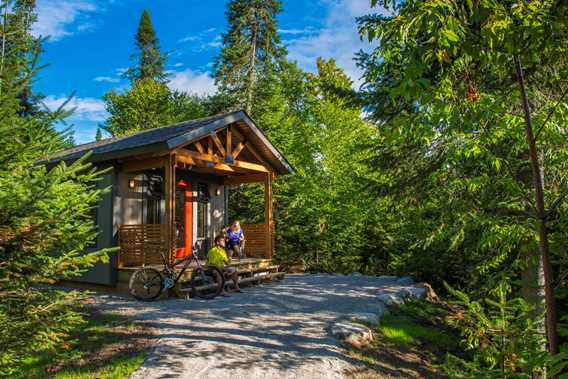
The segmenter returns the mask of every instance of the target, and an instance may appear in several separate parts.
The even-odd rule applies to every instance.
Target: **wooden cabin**
[[[139,266],[162,264],[161,251],[172,262],[191,253],[190,247],[199,241],[204,250],[210,247],[215,236],[232,221],[228,219],[228,186],[256,182],[264,184],[265,220],[263,224],[243,224],[247,241],[246,255],[263,261],[270,260],[274,253],[274,225],[272,215],[272,182],[278,176],[290,173],[294,170],[284,157],[243,110],[190,121],[81,145],[66,150],[49,159],[49,165],[62,161],[73,161],[90,152],[88,159],[98,167],[110,169],[99,186],[112,188],[103,197],[94,214],[99,232],[94,249],[119,246],[118,254],[112,254],[109,264],[99,263],[81,277],[80,281],[116,286],[120,271],[131,271]]]

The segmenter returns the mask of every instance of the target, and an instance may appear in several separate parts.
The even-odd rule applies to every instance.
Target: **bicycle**
[[[225,285],[225,279],[223,273],[218,268],[211,266],[204,267],[200,263],[196,253],[199,249],[197,243],[193,248],[192,253],[188,256],[177,261],[174,266],[170,265],[163,251],[161,251],[164,268],[161,272],[153,268],[148,267],[144,267],[134,272],[130,279],[129,286],[129,290],[131,295],[138,300],[143,301],[151,301],[156,299],[163,293],[175,286],[194,260],[196,262],[196,266],[192,271],[190,282],[192,290],[194,295],[203,299],[213,299],[222,292]],[[183,266],[177,276],[174,267],[183,262]]]

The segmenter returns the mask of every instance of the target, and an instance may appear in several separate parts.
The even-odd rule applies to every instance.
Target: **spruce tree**
[[[103,139],[102,132],[100,128],[97,128],[95,139],[97,141],[101,141]]]
[[[135,36],[135,45],[138,51],[131,58],[137,60],[136,64],[128,70],[125,74],[132,82],[142,79],[152,79],[161,82],[165,82],[167,76],[165,72],[165,59],[160,50],[159,42],[152,23],[149,11],[145,9],[141,16],[137,32]]]
[[[40,45],[35,43],[33,50],[18,44],[27,29],[9,29],[6,21],[13,20],[18,10],[11,1],[3,0],[0,4],[4,17],[0,19],[0,57],[0,142],[0,200],[0,331],[0,378],[21,375],[20,364],[31,356],[65,342],[69,331],[83,319],[77,309],[77,293],[54,290],[44,285],[76,275],[100,258],[100,253],[82,254],[97,235],[92,215],[102,191],[95,186],[100,175],[82,160],[69,165],[63,163],[50,168],[39,162],[65,146],[66,137],[55,130],[54,123],[65,116],[61,111],[55,112],[26,113],[22,92],[30,88],[35,76]]]
[[[228,5],[226,15],[229,25],[228,31],[223,36],[223,47],[215,62],[214,75],[216,82],[220,87],[221,91],[232,97],[235,105],[244,108],[248,113],[252,113],[252,108],[259,84],[271,68],[285,55],[279,39],[276,17],[281,11],[282,5],[280,0],[232,0]]]

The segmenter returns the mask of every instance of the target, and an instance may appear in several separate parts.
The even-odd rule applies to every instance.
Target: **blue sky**
[[[112,89],[126,89],[129,83],[120,77],[120,72],[130,65],[130,55],[134,52],[133,38],[143,8],[149,9],[163,51],[169,53],[167,68],[171,73],[169,87],[201,94],[215,92],[213,80],[209,76],[211,65],[220,48],[220,34],[226,30],[225,10],[226,0],[169,0],[165,1],[135,0],[38,0],[38,20],[33,33],[47,37],[41,61],[49,65],[40,74],[40,78],[35,87],[47,96],[45,102],[48,107],[53,108],[61,104],[75,91],[75,96],[70,105],[76,108],[75,114],[66,121],[74,128],[75,142],[82,143],[93,140],[97,125],[103,122],[106,117],[102,95]],[[278,19],[281,36],[289,51],[289,58],[296,61],[304,69],[313,71],[316,57],[335,58],[340,66],[357,82],[360,73],[352,59],[355,52],[368,46],[359,40],[356,28],[355,17],[371,13],[370,0],[284,0],[284,10]]]

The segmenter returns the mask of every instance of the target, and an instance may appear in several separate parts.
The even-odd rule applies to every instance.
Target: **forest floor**
[[[400,347],[387,339],[382,340],[384,356],[373,355],[376,350],[356,351],[347,349],[330,334],[330,326],[356,312],[378,313],[380,306],[376,296],[383,293],[394,293],[402,288],[393,281],[368,276],[316,274],[312,275],[288,275],[283,281],[245,288],[244,293],[208,301],[195,299],[189,300],[171,299],[148,303],[137,302],[125,297],[110,295],[99,295],[94,298],[97,309],[131,317],[138,322],[146,322],[159,330],[159,337],[148,357],[131,378],[233,378],[307,378],[370,377],[439,377],[437,369],[415,351]],[[376,329],[377,335],[386,335],[384,329]]]
[[[56,349],[47,350],[26,358],[14,378],[55,379],[107,379],[126,378],[139,368],[149,352],[155,340],[157,330],[146,324],[136,322],[128,317],[100,312],[94,308],[85,308],[89,314],[85,316],[86,322],[75,327],[70,333],[70,339],[63,343]]]

